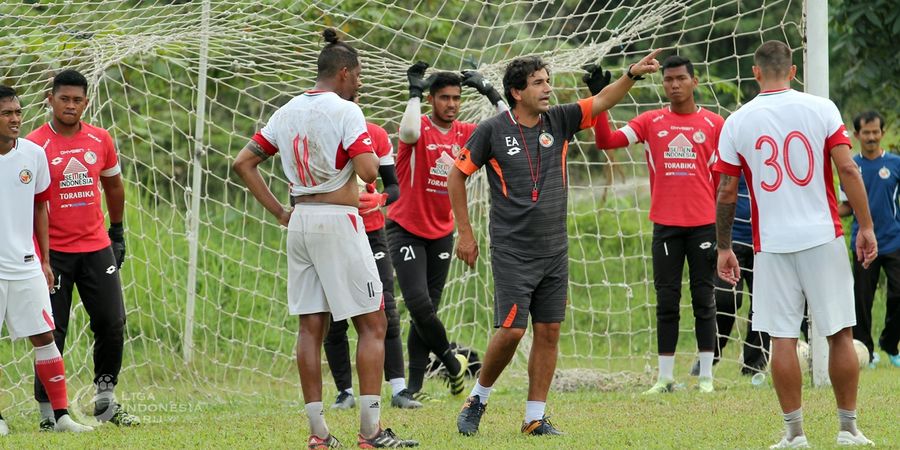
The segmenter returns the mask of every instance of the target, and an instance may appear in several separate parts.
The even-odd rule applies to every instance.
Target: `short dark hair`
[[[326,28],[322,34],[326,44],[319,54],[317,61],[317,79],[325,78],[333,76],[339,72],[342,68],[354,69],[360,65],[357,50],[345,42],[340,40],[335,30],[331,28]]]
[[[0,85],[0,101],[6,100],[11,98],[16,100],[18,97],[17,93],[15,89],[9,86],[4,85]]]
[[[854,129],[858,133],[863,125],[863,122],[868,123],[878,118],[880,127],[883,132],[885,124],[884,117],[874,110],[869,110],[858,114],[854,117],[853,121]]]
[[[436,72],[430,77],[431,81],[429,89],[429,94],[434,95],[439,90],[448,86],[454,86],[461,87],[462,79],[459,74],[451,72]]]
[[[692,79],[694,76],[694,70],[692,62],[688,59],[684,57],[677,55],[671,55],[666,58],[663,62],[661,68],[663,72],[667,69],[671,69],[684,66]]]
[[[58,73],[53,80],[52,92],[55,93],[61,86],[75,86],[84,88],[84,93],[87,94],[88,84],[86,77],[76,70],[72,69],[67,69]]]
[[[792,51],[788,45],[779,41],[770,40],[763,43],[754,53],[754,59],[755,65],[759,67],[762,72],[772,76],[781,77],[786,76],[792,65]]]
[[[537,71],[544,69],[549,74],[548,64],[543,61],[539,56],[527,56],[514,59],[506,67],[503,79],[504,94],[510,108],[515,107],[516,101],[513,97],[511,91],[513,89],[524,90],[527,86],[528,77]]]

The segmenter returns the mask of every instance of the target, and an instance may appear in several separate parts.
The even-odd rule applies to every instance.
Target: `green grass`
[[[521,374],[503,374],[476,438],[457,435],[454,420],[463,399],[446,397],[417,411],[383,410],[383,423],[405,437],[420,439],[423,448],[447,449],[468,448],[563,448],[584,449],[607,448],[765,448],[776,441],[783,427],[773,388],[756,388],[728,367],[717,369],[717,393],[705,396],[690,388],[695,380],[681,377],[688,387],[675,393],[651,398],[642,397],[639,392],[647,386],[634,385],[614,392],[580,390],[573,392],[551,392],[548,410],[555,425],[568,434],[560,438],[529,438],[519,434],[526,392]],[[227,403],[206,403],[193,399],[195,392],[177,392],[152,396],[131,395],[130,407],[145,416],[145,424],[130,430],[107,425],[88,435],[62,435],[37,433],[37,413],[9,418],[12,434],[0,440],[0,447],[21,449],[36,448],[296,448],[304,445],[309,429],[297,397],[299,388],[285,388],[278,397]],[[859,425],[882,449],[900,445],[900,428],[896,427],[900,409],[896,393],[900,391],[900,368],[881,365],[878,369],[862,371],[860,383]],[[838,429],[832,392],[828,388],[804,389],[804,425],[813,447],[831,449]],[[325,412],[331,431],[349,447],[353,447],[358,420],[358,410]],[[430,381],[426,388],[433,392],[444,392],[444,386]],[[688,360],[678,367],[678,373],[686,373]]]

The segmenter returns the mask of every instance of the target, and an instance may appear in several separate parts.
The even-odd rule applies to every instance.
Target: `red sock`
[[[43,385],[48,395],[51,405],[54,410],[64,409],[68,408],[68,403],[64,363],[61,355],[54,342],[41,347],[35,347],[35,368],[37,376]]]

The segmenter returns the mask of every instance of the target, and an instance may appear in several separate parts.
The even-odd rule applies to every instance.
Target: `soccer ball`
[[[870,356],[868,349],[861,341],[854,339],[853,342],[859,365],[862,370],[864,368],[868,365]]]
[[[798,340],[796,350],[799,361],[801,371],[806,372],[810,369],[810,347],[808,343],[802,340]]]

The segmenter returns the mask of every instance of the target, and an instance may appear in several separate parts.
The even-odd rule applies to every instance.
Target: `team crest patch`
[[[891,174],[889,169],[885,167],[882,167],[878,172],[879,177],[882,179],[887,179],[889,178]]]
[[[702,131],[698,131],[694,133],[692,137],[694,141],[695,142],[699,144],[705,143],[706,139],[705,135]]]
[[[554,142],[554,138],[553,137],[550,133],[544,132],[539,135],[539,141],[540,145],[546,148],[548,148],[552,146]]]
[[[23,184],[30,184],[33,179],[33,175],[31,171],[27,169],[23,169],[19,174],[19,181]]]
[[[84,160],[89,164],[94,165],[97,161],[97,159],[96,154],[91,151],[87,151],[84,156]]]

